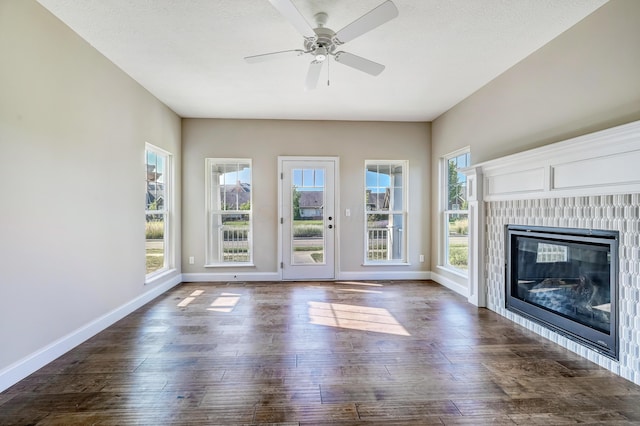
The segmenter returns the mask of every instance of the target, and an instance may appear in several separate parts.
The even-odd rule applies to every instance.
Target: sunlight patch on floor
[[[185,307],[189,305],[192,302],[199,296],[204,293],[204,290],[195,290],[189,295],[191,296],[187,297],[176,305],[179,307]]]
[[[384,287],[384,285],[379,283],[359,282],[355,281],[337,281],[336,284],[350,285],[361,286],[382,287]]]
[[[238,302],[240,298],[240,294],[226,293],[222,293],[222,295],[218,297],[212,302],[210,306],[207,310],[211,311],[227,313],[232,312]]]
[[[391,334],[403,336],[410,336],[406,329],[399,323],[387,309],[362,306],[320,302],[308,302],[309,306],[309,318],[311,324],[365,331]]]
[[[228,313],[232,312],[239,301],[241,295],[232,293],[223,293],[213,301],[207,309],[209,311]],[[195,290],[187,297],[186,297],[177,304],[178,307],[188,307],[195,299],[204,294],[204,290]]]

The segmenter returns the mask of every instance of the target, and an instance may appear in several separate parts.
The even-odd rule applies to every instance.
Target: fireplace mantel
[[[485,223],[484,203],[489,201],[512,200],[524,200],[581,196],[640,193],[640,120],[623,125],[477,164],[461,171],[467,176],[467,196],[469,207],[469,301],[478,306],[486,306],[486,295],[484,271],[485,265],[484,259]]]
[[[640,192],[640,120],[628,124],[593,133],[478,164],[465,172],[482,178],[484,191],[480,194],[483,201],[544,198],[555,198],[569,196],[603,195]]]

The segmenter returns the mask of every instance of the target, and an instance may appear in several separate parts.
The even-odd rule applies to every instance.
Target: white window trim
[[[448,223],[448,215],[453,212],[463,212],[469,215],[469,210],[448,210],[448,164],[449,160],[463,154],[470,153],[470,145],[444,155],[440,160],[440,165],[439,176],[440,176],[438,189],[439,193],[439,216],[438,249],[439,258],[437,267],[461,277],[468,278],[468,271],[451,265],[448,262],[449,255],[448,250],[449,246],[448,241],[448,234],[449,230]]]
[[[408,222],[409,218],[409,193],[408,189],[409,185],[409,160],[365,160],[364,175],[364,191],[365,195],[367,186],[366,179],[367,167],[370,165],[395,164],[401,164],[403,168],[403,177],[402,196],[404,201],[402,210],[382,211],[379,213],[393,215],[403,215],[402,242],[402,249],[403,259],[381,260],[369,260],[367,255],[368,245],[368,236],[367,215],[372,212],[367,210],[365,204],[364,213],[363,252],[364,260],[361,266],[389,266],[398,265],[403,266],[410,265],[408,252],[409,242]]]
[[[145,284],[148,284],[175,270],[175,249],[174,244],[175,240],[174,235],[173,217],[174,205],[173,192],[175,183],[174,180],[174,172],[173,155],[169,152],[165,150],[147,142],[145,144],[144,159],[145,169],[144,171],[145,175],[144,179],[146,184],[146,168],[147,160],[146,155],[148,151],[165,157],[165,193],[164,208],[160,213],[165,215],[164,239],[164,266],[150,273],[145,275]],[[157,211],[150,211],[145,209],[145,215],[157,213]],[[147,191],[146,185],[144,190]]]
[[[205,227],[206,231],[205,242],[205,263],[204,267],[209,268],[249,267],[254,267],[253,226],[253,211],[254,207],[253,200],[253,170],[252,159],[246,158],[219,158],[205,158]],[[249,252],[249,261],[245,262],[214,262],[211,258],[210,248],[214,241],[212,241],[211,216],[215,212],[211,207],[213,201],[212,197],[211,178],[211,167],[215,164],[222,164],[225,163],[248,163],[251,170],[251,181],[252,187],[250,193],[250,202],[251,210],[241,213],[249,215],[249,234],[248,238]]]

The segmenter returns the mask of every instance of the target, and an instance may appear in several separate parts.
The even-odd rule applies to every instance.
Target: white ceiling
[[[242,59],[247,56],[302,47],[302,35],[266,0],[37,0],[109,59],[182,117],[403,121],[431,121],[604,4],[608,0],[393,0],[399,10],[397,18],[342,46],[343,50],[386,65],[381,75],[374,77],[332,61],[330,65],[330,86],[326,85],[326,64],[317,90],[304,91],[304,82],[310,60],[308,56],[284,58],[250,65]],[[378,5],[383,0],[292,0],[311,25],[315,12],[326,12],[329,16],[326,26],[337,31]]]

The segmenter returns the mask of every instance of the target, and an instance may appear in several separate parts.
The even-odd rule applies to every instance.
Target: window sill
[[[364,266],[409,266],[412,264],[408,262],[392,261],[382,261],[380,262],[366,262],[361,265]]]
[[[468,271],[459,269],[448,266],[442,265],[437,265],[437,269],[457,276],[461,278],[468,279]]]
[[[255,267],[255,264],[248,262],[246,263],[234,263],[214,264],[206,264],[202,267],[209,268],[224,268],[245,267]]]
[[[173,274],[177,271],[175,268],[165,268],[167,269],[162,269],[149,274],[145,276],[145,280],[144,285],[150,285]]]

